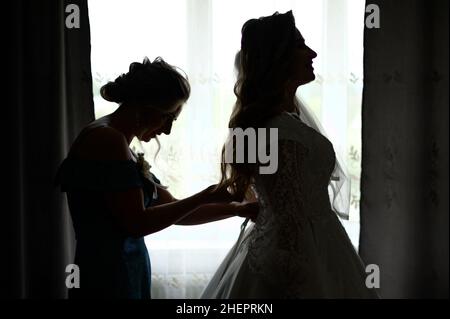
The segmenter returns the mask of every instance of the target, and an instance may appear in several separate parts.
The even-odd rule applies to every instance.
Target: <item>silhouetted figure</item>
[[[300,32],[296,29],[293,14],[289,12],[247,21],[242,28],[241,49],[237,56],[238,78],[234,89],[237,99],[229,124],[229,128],[278,128],[278,170],[273,174],[260,174],[257,164],[222,163],[222,186],[230,186],[237,196],[249,195],[253,189],[261,205],[261,209],[255,222],[251,224],[227,256],[202,294],[202,298],[376,298],[376,292],[365,286],[366,275],[364,266],[354,248],[330,203],[328,188],[336,163],[333,146],[327,138],[302,121],[301,107],[295,96],[298,87],[315,79],[312,63],[317,54],[307,46]]]
[[[132,152],[129,146],[134,137],[146,142],[160,134],[170,134],[172,124],[179,114],[190,93],[190,87],[186,78],[160,58],[151,63],[146,57],[143,63],[131,63],[129,71],[101,88],[102,98],[121,104],[116,111],[92,122],[77,137],[58,172],[57,180],[67,197],[76,237],[76,254],[74,263],[80,268],[80,288],[69,289],[69,298],[151,298],[151,267],[148,253],[143,236],[159,231],[173,224],[193,225],[234,216],[255,217],[258,207],[254,204],[229,203],[235,199],[224,188],[218,189],[213,185],[197,194],[182,200],[177,200],[162,186],[157,178],[149,171],[150,167],[143,157]]]

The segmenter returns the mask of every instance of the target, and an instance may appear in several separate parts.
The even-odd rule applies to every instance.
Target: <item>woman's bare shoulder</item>
[[[73,156],[80,159],[93,160],[127,160],[131,159],[131,156],[126,138],[121,132],[112,127],[105,121],[95,121],[86,126],[79,135],[73,144],[70,153]]]

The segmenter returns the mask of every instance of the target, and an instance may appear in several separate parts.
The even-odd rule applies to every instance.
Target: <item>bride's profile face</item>
[[[292,68],[293,72],[292,79],[298,87],[299,86],[310,82],[315,79],[313,64],[313,59],[317,57],[317,53],[307,46],[303,37],[297,28],[296,32],[295,49]]]

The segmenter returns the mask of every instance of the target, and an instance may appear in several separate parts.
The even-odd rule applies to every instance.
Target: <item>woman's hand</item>
[[[242,198],[238,198],[238,197],[231,194],[227,189],[227,187],[223,186],[217,189],[217,185],[211,185],[203,191],[207,197],[207,201],[211,203],[227,203],[235,201],[242,201]]]
[[[237,216],[239,216],[245,218],[250,218],[254,223],[259,212],[259,203],[255,201],[253,202],[244,202],[240,203],[236,202],[229,203],[233,205]]]

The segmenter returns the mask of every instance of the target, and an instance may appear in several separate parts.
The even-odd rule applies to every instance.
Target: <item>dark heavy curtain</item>
[[[10,53],[5,64],[8,74],[9,87],[6,93],[8,100],[3,106],[7,113],[7,131],[5,164],[3,184],[8,186],[1,213],[2,237],[1,266],[7,268],[0,273],[2,297],[10,298],[62,298],[66,297],[65,276],[65,266],[73,261],[74,245],[73,231],[64,196],[53,184],[56,169],[66,154],[71,143],[81,128],[94,118],[90,64],[90,35],[87,10],[87,0],[55,1],[29,1],[17,0],[8,2],[4,15],[8,20],[8,40],[5,47]],[[78,5],[80,10],[80,29],[65,28],[66,7],[70,3]]]
[[[366,3],[379,5],[381,21],[380,29],[365,29],[364,53],[365,82],[363,98],[363,137],[361,223],[360,254],[366,263],[379,265],[381,274],[380,293],[383,298],[448,298],[449,228],[448,171],[449,159],[448,155],[449,118],[448,71],[449,51],[448,0],[370,0]]]

